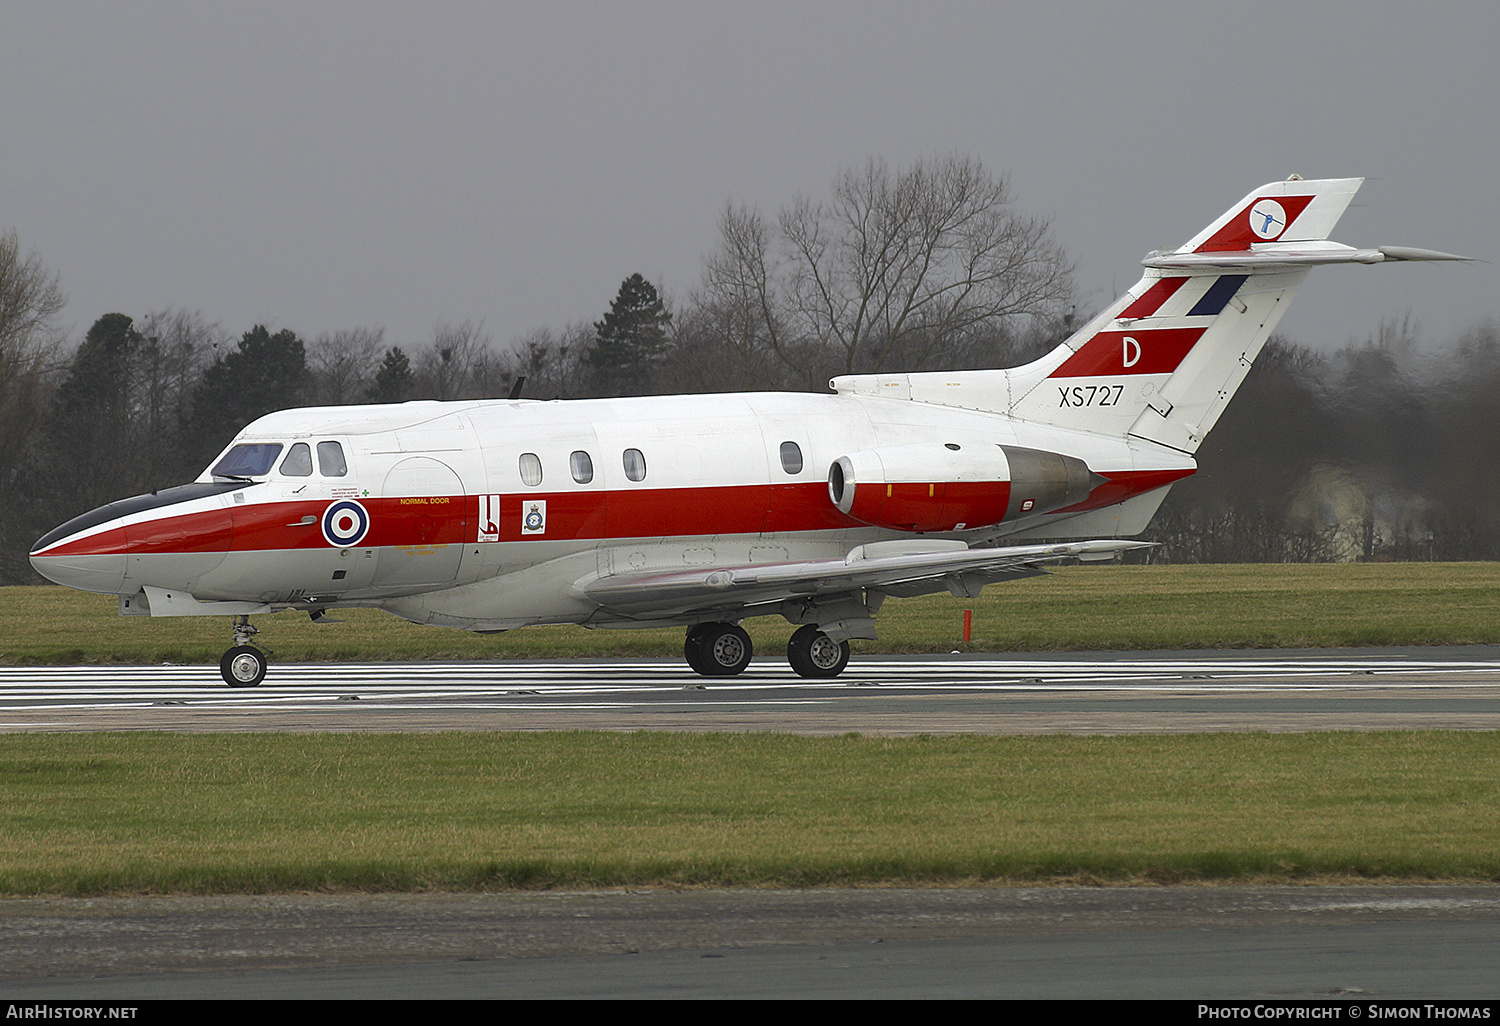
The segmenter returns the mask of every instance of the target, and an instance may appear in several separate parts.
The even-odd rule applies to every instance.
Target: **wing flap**
[[[626,615],[650,610],[653,617],[680,615],[694,609],[717,610],[744,608],[790,599],[877,589],[900,597],[961,588],[970,595],[992,580],[1035,575],[1043,564],[1073,558],[1102,560],[1152,543],[1116,540],[1094,540],[1054,544],[971,549],[944,547],[935,551],[885,553],[878,545],[855,548],[845,558],[716,568],[599,576],[579,583],[580,594],[604,609]]]

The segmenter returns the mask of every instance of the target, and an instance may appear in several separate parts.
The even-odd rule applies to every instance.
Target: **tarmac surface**
[[[1500,998],[1500,885],[1498,886],[1024,888],[550,893],[463,895],[294,895],[0,900],[0,999],[658,997],[1114,997],[1335,1000]],[[866,658],[835,681],[805,681],[770,661],[733,680],[703,681],[675,662],[650,660],[419,664],[275,665],[259,689],[228,690],[213,667],[0,667],[0,733],[45,731],[760,730],[806,733],[1104,733],[1266,730],[1500,729],[1500,648]]]
[[[864,658],[835,680],[805,680],[771,659],[734,678],[702,679],[675,660],[302,664],[274,665],[266,683],[249,690],[223,686],[215,666],[0,667],[0,732],[130,730],[205,731],[661,730],[887,734],[1162,733],[1244,730],[1500,729],[1500,648],[1472,648],[952,656]]]
[[[1380,999],[1485,999],[1500,996],[1500,887],[1236,887],[908,889],[552,893],[477,895],[252,896],[209,898],[32,899],[0,901],[0,1001],[309,998],[889,997]]]

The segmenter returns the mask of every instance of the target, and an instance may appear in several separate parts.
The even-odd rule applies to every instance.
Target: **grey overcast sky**
[[[61,275],[75,336],[106,311],[197,310],[235,337],[258,322],[302,334],[383,325],[387,344],[421,346],[439,321],[481,320],[500,345],[533,328],[600,319],[625,276],[640,271],[678,302],[694,289],[727,200],[775,209],[799,192],[822,196],[836,171],[876,156],[897,167],[923,156],[969,153],[1010,178],[1018,207],[1053,217],[1057,237],[1077,259],[1083,306],[1092,309],[1135,282],[1146,250],[1181,243],[1254,186],[1290,175],[1369,178],[1334,237],[1351,245],[1411,244],[1495,260],[1500,136],[1500,3],[1220,2],[1046,3],[585,0],[534,2],[119,2],[0,0],[0,222]],[[1326,349],[1368,337],[1384,319],[1413,314],[1429,341],[1444,342],[1498,312],[1496,263],[1326,268],[1315,272],[1282,326],[1291,337]]]

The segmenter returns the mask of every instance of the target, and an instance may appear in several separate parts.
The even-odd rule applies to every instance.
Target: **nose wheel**
[[[249,623],[248,616],[242,615],[235,618],[233,628],[235,645],[223,654],[220,663],[221,676],[229,687],[253,687],[259,685],[266,675],[268,663],[264,653],[248,643],[259,631]]]
[[[245,645],[231,648],[221,658],[220,667],[223,678],[230,687],[253,687],[260,684],[264,678],[267,670],[267,659],[261,651],[251,646]]]

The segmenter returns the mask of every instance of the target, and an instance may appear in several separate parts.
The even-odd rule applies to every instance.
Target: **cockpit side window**
[[[347,475],[347,466],[341,444],[337,441],[320,441],[317,445],[317,451],[319,470],[323,477],[342,477]]]
[[[307,443],[299,442],[293,444],[281,464],[280,469],[281,474],[285,476],[310,476],[313,471],[311,451]]]
[[[284,446],[279,443],[245,443],[234,446],[215,464],[210,473],[216,477],[253,477],[268,474]]]

